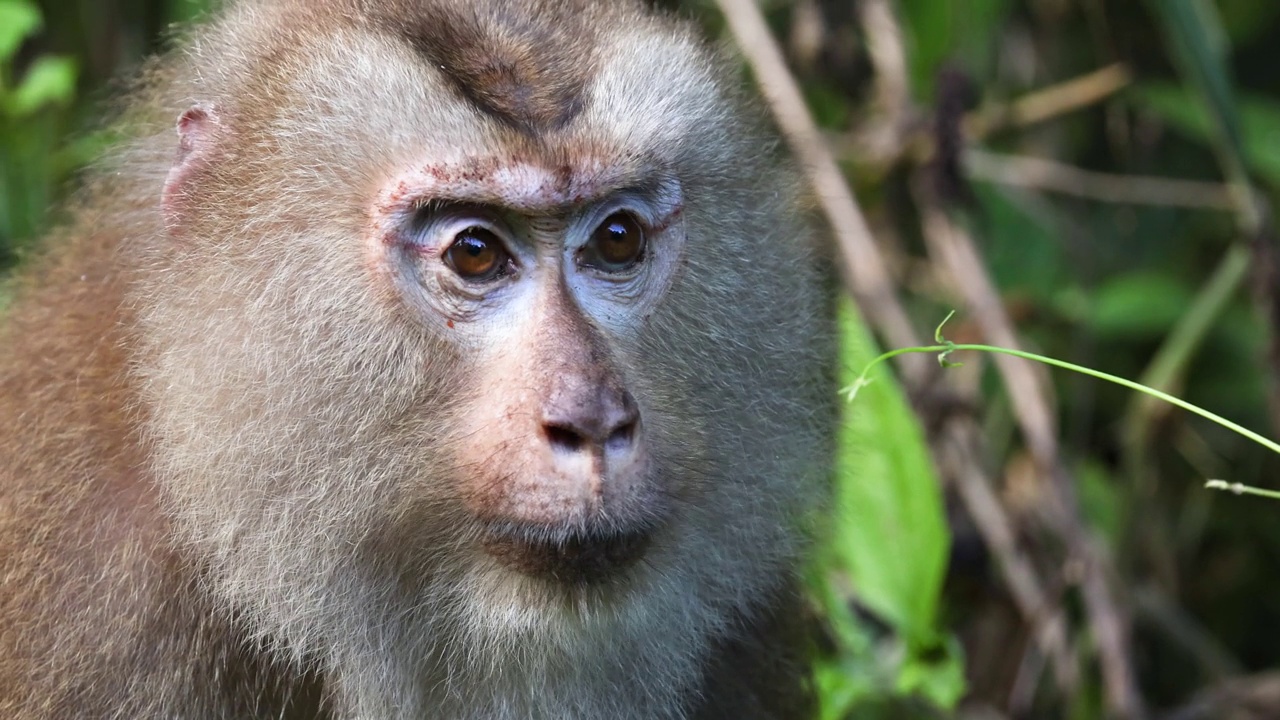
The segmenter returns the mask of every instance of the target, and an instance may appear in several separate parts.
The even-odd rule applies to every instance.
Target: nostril
[[[606,450],[611,452],[624,451],[635,442],[639,429],[640,415],[634,401],[629,394],[599,391],[600,395],[563,406],[552,405],[543,412],[541,429],[549,445],[558,452],[569,454],[590,451]]]
[[[587,442],[586,438],[571,428],[549,424],[544,426],[544,431],[551,446],[555,449],[570,453],[579,451]]]
[[[636,419],[629,419],[613,431],[606,439],[605,445],[607,449],[614,450],[620,450],[624,449],[631,444],[636,431],[637,423]]]
[[[547,424],[542,427],[549,444],[555,450],[566,453],[574,453],[582,451],[598,443],[609,451],[623,451],[633,443],[638,426],[638,419],[629,419],[615,428],[601,441],[578,430],[565,425]]]

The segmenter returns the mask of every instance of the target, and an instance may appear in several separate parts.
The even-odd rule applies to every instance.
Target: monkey
[[[639,719],[807,717],[812,705],[799,569],[831,467],[833,425],[833,294],[799,181],[734,62],[681,19],[634,0],[229,0],[175,40],[173,49],[144,68],[119,110],[120,144],[87,175],[64,223],[12,277],[0,330],[0,716],[6,718]]]

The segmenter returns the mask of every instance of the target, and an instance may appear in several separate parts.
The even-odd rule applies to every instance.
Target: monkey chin
[[[636,603],[645,604],[652,585],[651,571],[660,552],[662,528],[656,524],[640,524],[625,528],[577,526],[566,528],[491,522],[480,535],[466,585],[473,602],[469,606],[472,621],[499,633],[546,630],[549,626],[566,627],[612,623],[609,618],[634,611]]]

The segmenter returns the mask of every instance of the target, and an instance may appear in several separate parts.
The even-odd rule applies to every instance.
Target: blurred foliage
[[[891,3],[906,50],[904,80],[910,111],[900,131],[929,139],[959,111],[982,111],[1056,87],[1118,61],[1135,77],[1126,89],[1030,123],[1006,122],[972,142],[991,154],[1040,158],[1117,177],[1188,179],[1220,184],[1238,204],[1234,210],[1207,210],[1156,201],[1140,205],[1043,190],[1032,182],[995,182],[977,174],[941,178],[937,164],[906,151],[886,158],[856,150],[863,131],[878,129],[878,78],[860,13],[868,0],[769,0],[763,4],[811,106],[842,158],[922,335],[960,301],[926,250],[915,185],[934,186],[980,242],[987,268],[1029,349],[1131,378],[1147,378],[1219,414],[1271,435],[1277,432],[1268,399],[1279,369],[1268,355],[1273,328],[1263,310],[1275,279],[1253,277],[1257,303],[1247,291],[1254,247],[1275,242],[1269,210],[1280,194],[1280,2],[1266,0],[897,0]],[[1006,392],[984,358],[964,358],[967,366],[949,372],[957,412],[975,413],[986,432],[995,489],[1027,551],[1077,630],[1069,641],[1081,651],[1080,687],[1068,695],[1058,692],[977,528],[927,454],[923,430],[939,411],[905,398],[886,371],[848,408],[841,434],[831,533],[809,569],[814,609],[824,628],[816,677],[825,718],[1004,717],[1008,718],[1103,718],[1103,693],[1078,581],[1037,520],[1048,497],[1045,480],[1031,469]],[[1106,547],[1134,622],[1132,645],[1139,687],[1154,717],[1280,718],[1280,705],[1191,713],[1203,693],[1231,679],[1247,684],[1280,661],[1280,505],[1205,492],[1202,481],[1212,476],[1274,488],[1280,458],[1198,419],[1171,412],[1142,413],[1128,392],[1078,377],[1053,374],[1060,433],[1084,521]],[[73,189],[75,174],[110,141],[97,132],[114,83],[163,46],[169,24],[198,16],[207,6],[195,0],[0,0],[0,269],[11,265],[56,218],[57,201]],[[849,308],[843,324],[845,365],[856,370],[877,350]],[[701,20],[713,35],[725,35],[711,0],[656,0]],[[962,307],[955,335],[973,334]]]
[[[40,10],[26,0],[0,0],[0,269],[10,261],[19,243],[29,238],[42,226],[45,214],[53,198],[52,192],[60,164],[65,172],[67,163],[51,157],[54,147],[64,141],[60,133],[50,131],[47,115],[66,110],[75,94],[77,63],[67,56],[40,53],[26,62],[20,75],[15,71],[17,55],[24,42],[41,30],[43,21]]]
[[[1231,105],[1240,125],[1240,155],[1252,173],[1274,191],[1280,191],[1280,97],[1255,95],[1246,97]],[[1213,142],[1214,123],[1196,94],[1172,83],[1152,81],[1134,88],[1129,95],[1134,106],[1155,114],[1170,128],[1185,135],[1189,139],[1209,145]]]
[[[939,633],[939,599],[945,575],[950,540],[937,480],[917,420],[890,373],[881,366],[845,411],[836,459],[837,482],[833,499],[830,532],[811,568],[811,586],[835,640],[836,651],[820,660],[816,676],[821,692],[823,718],[840,718],[887,695],[918,695],[942,707],[953,707],[964,691],[959,645]],[[842,383],[848,386],[880,351],[849,305],[842,306]],[[858,603],[882,620],[893,633],[878,638],[868,623],[854,615]]]
[[[73,188],[76,172],[94,160],[109,141],[101,124],[111,88],[137,68],[145,56],[163,48],[166,30],[172,23],[192,19],[208,8],[208,0],[39,0],[0,0],[0,271],[13,264],[34,239],[57,218],[49,212]]]

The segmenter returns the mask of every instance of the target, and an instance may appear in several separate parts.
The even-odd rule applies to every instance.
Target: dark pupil
[[[461,233],[448,251],[449,257],[456,271],[464,277],[476,277],[486,275],[494,270],[499,260],[499,253],[493,241],[484,229],[472,228]]]
[[[477,258],[490,251],[488,244],[483,240],[474,236],[465,236],[461,241],[463,250],[472,258]]]
[[[631,219],[624,216],[615,216],[607,220],[602,227],[603,231],[599,251],[603,260],[615,264],[622,264],[634,261],[640,253],[642,240],[640,230]]]

